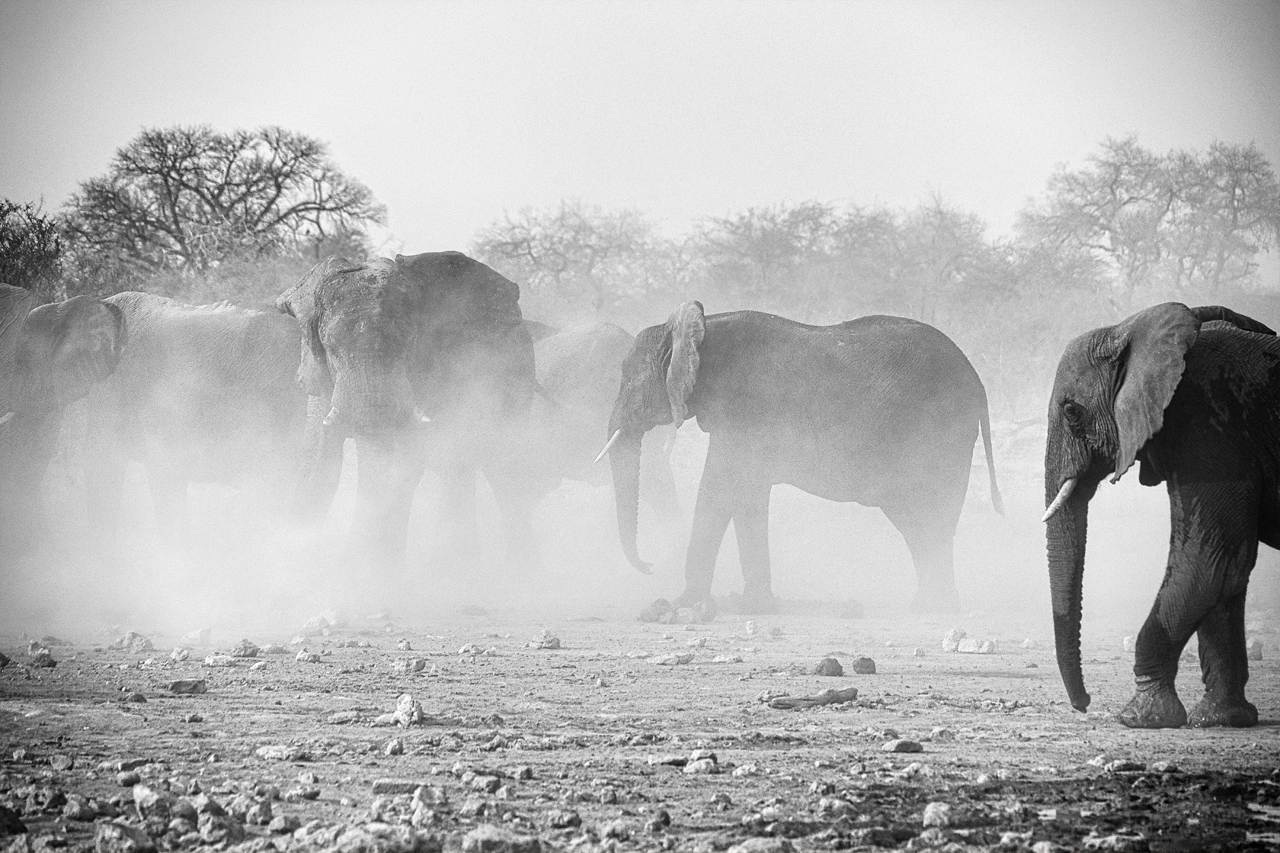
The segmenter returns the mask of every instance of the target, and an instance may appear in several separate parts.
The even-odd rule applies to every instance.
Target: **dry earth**
[[[1252,662],[1250,693],[1263,722],[1251,730],[1130,731],[1112,719],[1130,693],[1129,659],[1120,636],[1090,632],[1085,639],[1085,671],[1096,711],[1081,715],[1067,706],[1043,620],[1034,612],[996,621],[979,614],[942,619],[896,615],[841,618],[812,611],[752,618],[723,614],[707,625],[646,624],[615,614],[550,621],[512,613],[473,610],[422,624],[377,622],[281,627],[248,638],[265,649],[225,666],[206,666],[207,656],[230,653],[241,637],[213,635],[211,644],[153,635],[154,650],[111,648],[115,636],[43,638],[58,666],[34,667],[26,638],[4,637],[0,646],[12,660],[0,673],[0,801],[8,810],[7,849],[158,849],[529,850],[678,849],[682,850],[937,849],[1275,850],[1280,843],[1280,686],[1275,611],[1249,613],[1251,635],[1262,639],[1267,659]],[[857,700],[800,710],[778,710],[761,699],[856,686]],[[945,653],[940,641],[952,626],[997,643],[994,654]],[[1198,666],[1185,656],[1179,690],[1188,706],[1199,698]],[[843,662],[844,676],[814,676],[813,668],[827,654]],[[172,681],[203,679],[208,692],[175,696]],[[396,722],[387,719],[404,693],[420,704]],[[858,657],[874,658],[874,675],[849,671]],[[917,752],[885,751],[895,739],[918,743]],[[174,646],[189,649],[186,661],[171,660]],[[304,646],[317,662],[297,660]]]

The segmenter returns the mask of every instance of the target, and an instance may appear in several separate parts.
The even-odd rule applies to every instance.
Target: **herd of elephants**
[[[439,252],[354,263],[336,257],[321,262],[278,298],[275,311],[216,305],[192,306],[140,291],[53,301],[23,289],[0,284],[0,480],[5,557],[38,548],[46,536],[39,494],[67,404],[87,397],[84,485],[95,547],[113,548],[124,472],[131,461],[144,463],[160,530],[184,530],[187,483],[266,481],[284,513],[321,523],[338,488],[346,438],[356,442],[357,484],[351,538],[369,569],[403,562],[413,494],[427,468],[442,482],[442,539],[463,556],[479,547],[475,510],[476,472],[485,474],[501,513],[509,562],[536,561],[532,510],[563,479],[612,480],[623,556],[641,572],[650,570],[636,549],[640,495],[661,512],[675,507],[675,486],[662,440],[690,416],[710,436],[686,556],[686,586],[674,607],[709,607],[714,560],[732,520],[744,575],[743,611],[766,612],[773,608],[767,523],[771,487],[786,483],[826,499],[879,507],[904,538],[918,575],[917,608],[954,609],[953,538],[967,489],[975,440],[982,437],[994,509],[1001,513],[985,390],[970,361],[943,332],[911,319],[875,315],[819,327],[752,310],[706,315],[700,302],[683,302],[666,321],[634,335],[606,322],[562,331],[522,318],[518,285],[463,253]],[[1088,708],[1080,657],[1081,598],[1089,501],[1104,478],[1117,480],[1137,461],[1142,484],[1167,483],[1173,528],[1165,578],[1136,643],[1136,692],[1118,719],[1133,727],[1253,726],[1258,711],[1245,697],[1248,668],[1244,624],[1246,588],[1260,542],[1280,549],[1280,340],[1270,328],[1228,309],[1165,303],[1077,337],[1064,350],[1049,399],[1045,472],[1048,563],[1058,663],[1072,706]],[[1196,632],[1205,695],[1188,715],[1174,688],[1179,654]]]

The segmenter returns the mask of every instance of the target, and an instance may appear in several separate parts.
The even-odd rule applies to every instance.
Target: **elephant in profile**
[[[784,482],[825,499],[879,507],[905,538],[918,575],[917,608],[952,609],[959,603],[953,575],[953,537],[967,490],[974,442],[980,431],[987,460],[993,506],[1002,511],[992,458],[986,393],[976,371],[952,341],[932,326],[899,317],[869,316],[830,326],[807,325],[766,313],[742,311],[706,316],[699,302],[685,302],[662,324],[641,331],[623,366],[623,378],[610,421],[608,440],[623,553],[638,570],[649,571],[636,549],[640,438],[652,427],[696,417],[709,442],[686,559],[686,588],[675,604],[682,607],[709,601],[715,559],[729,521],[733,520],[744,576],[744,609],[762,611],[774,609],[768,541],[768,513],[771,486]]]
[[[354,437],[357,449],[357,516],[352,527],[366,554],[385,566],[403,562],[410,511],[416,486],[427,466],[440,473],[445,491],[445,537],[455,554],[478,549],[474,507],[475,475],[482,470],[492,487],[504,520],[509,557],[520,562],[533,558],[530,514],[538,496],[528,477],[529,464],[518,451],[537,389],[532,340],[522,321],[518,286],[483,264],[459,252],[435,252],[356,264],[337,257],[321,262],[276,301],[278,310],[295,318],[302,335],[300,376],[310,400],[307,427],[310,468],[322,472],[335,471],[323,458],[341,452],[343,437]],[[322,500],[336,485],[336,472],[332,484],[322,476],[310,478]]]
[[[175,543],[186,542],[188,530],[187,488],[190,483],[216,483],[240,487],[251,486],[271,498],[264,504],[270,512],[284,518],[296,497],[307,399],[296,383],[300,337],[296,325],[271,310],[247,309],[228,304],[190,305],[147,292],[122,292],[104,300],[122,315],[127,337],[116,372],[90,392],[85,452],[87,514],[100,547],[111,549],[117,531],[120,500],[126,467],[131,462],[143,462],[161,536]]]
[[[1080,653],[1081,602],[1089,502],[1105,476],[1116,482],[1137,460],[1141,485],[1168,484],[1172,532],[1164,579],[1137,639],[1134,669],[1137,690],[1118,718],[1129,727],[1252,726],[1258,721],[1257,709],[1244,698],[1248,669],[1244,624],[1246,593],[1259,542],[1280,549],[1280,341],[1268,327],[1227,309],[1167,303],[1146,309],[1113,326],[1095,329],[1069,343],[1060,361],[1049,405],[1045,466],[1047,549],[1058,665],[1072,706],[1083,712],[1091,703],[1083,681]],[[1174,687],[1181,650],[1196,632],[1205,696],[1188,715]]]
[[[0,540],[0,559],[30,549],[38,540],[44,525],[39,493],[40,483],[56,446],[63,408],[87,394],[94,383],[106,378],[116,368],[123,339],[123,323],[117,307],[83,295],[55,303],[28,290],[0,284]]]

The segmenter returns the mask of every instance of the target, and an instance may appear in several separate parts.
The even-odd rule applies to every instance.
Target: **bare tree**
[[[318,256],[326,245],[362,234],[367,224],[384,222],[386,212],[362,183],[344,174],[329,158],[325,144],[303,134],[276,127],[224,133],[202,126],[146,130],[116,153],[105,176],[83,182],[65,206],[65,222],[69,246],[82,274],[147,274],[161,271],[204,272],[228,260],[294,256]]]
[[[0,282],[52,294],[57,291],[62,261],[62,243],[56,219],[44,214],[41,205],[32,202],[18,203],[4,198],[0,203]]]

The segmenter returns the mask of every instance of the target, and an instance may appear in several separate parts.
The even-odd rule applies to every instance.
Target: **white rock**
[[[942,649],[947,652],[956,652],[960,643],[968,634],[962,629],[958,628],[953,628],[947,632],[942,641]]]
[[[924,810],[923,817],[923,827],[946,827],[950,825],[952,807],[947,803],[935,801],[928,803]]]

